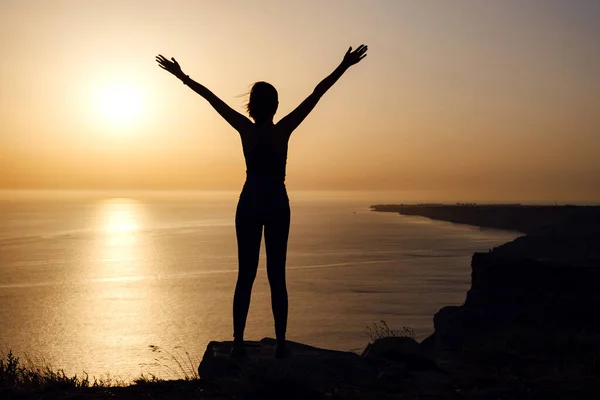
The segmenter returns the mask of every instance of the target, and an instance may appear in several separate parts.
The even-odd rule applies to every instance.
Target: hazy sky
[[[427,193],[431,201],[477,200],[600,201],[600,0],[572,0],[298,1],[0,0],[0,188],[80,188],[239,189],[243,183],[245,170],[239,137],[204,100],[156,65],[154,55],[176,56],[185,71],[241,112],[250,83],[265,79],[280,90],[280,107],[276,120],[292,110],[339,63],[348,45],[369,44],[369,57],[345,74],[292,136],[288,160],[288,189],[293,190],[386,190]]]

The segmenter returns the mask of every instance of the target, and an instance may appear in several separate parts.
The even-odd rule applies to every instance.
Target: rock
[[[239,361],[228,356],[233,342],[211,342],[208,346],[198,370],[201,380],[226,382],[225,387],[235,393],[252,393],[253,398],[328,398],[332,396],[338,398],[362,398],[368,394],[372,398],[389,398],[407,390],[415,391],[422,382],[429,387],[439,387],[448,383],[449,377],[438,369],[433,361],[422,355],[418,344],[414,339],[402,337],[380,338],[365,351],[363,356],[350,352],[326,350],[294,342],[287,342],[292,355],[284,359],[275,359],[274,354],[276,341],[267,337],[258,342],[246,342],[247,356]],[[357,393],[361,394],[357,397],[351,397]]]
[[[390,390],[409,390],[418,386],[438,389],[449,385],[452,379],[449,375],[440,369],[434,360],[425,355],[421,346],[415,339],[408,337],[385,337],[376,340],[367,346],[361,357],[369,359],[385,360],[389,363],[382,368],[378,376],[378,384]]]
[[[418,386],[430,388],[438,388],[446,386],[452,383],[453,379],[450,375],[443,372],[439,370],[429,369],[422,369],[424,370],[411,371],[410,373],[411,381],[415,382]]]
[[[437,344],[440,344],[445,347],[457,350],[462,348],[462,344],[464,341],[467,324],[465,317],[467,311],[464,306],[446,306],[439,310],[434,316],[434,325],[435,329],[434,338]]]
[[[254,341],[245,342],[247,356],[240,360],[231,359],[228,355],[233,343],[229,341],[225,342],[210,342],[198,369],[199,376],[203,379],[241,377],[255,381],[293,379],[296,383],[314,386],[322,386],[323,384],[358,383],[376,379],[378,372],[378,362],[364,359],[355,353],[322,349],[291,341],[287,342],[291,355],[286,359],[274,359],[276,340],[269,338],[265,338],[258,342]]]
[[[375,340],[373,343],[370,343],[362,354],[362,357],[376,357],[391,360],[400,360],[407,355],[415,356],[421,353],[418,342],[414,339],[409,337],[386,337]]]
[[[198,375],[203,379],[210,379],[218,377],[235,377],[240,375],[241,371],[240,364],[228,356],[232,345],[225,345],[219,342],[211,341],[208,345],[198,369]]]
[[[408,337],[387,337],[379,339],[368,345],[361,357],[373,359],[381,359],[393,362],[396,364],[389,367],[393,370],[398,370],[398,363],[402,363],[407,371],[422,371],[429,370],[438,372],[443,374],[439,367],[434,359],[429,357],[421,346],[415,339]],[[389,375],[390,371],[383,371]]]

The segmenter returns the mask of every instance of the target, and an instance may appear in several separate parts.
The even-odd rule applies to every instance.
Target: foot
[[[244,346],[243,343],[234,343],[234,344],[229,354],[231,358],[237,359],[241,359],[246,357],[246,351]]]
[[[275,358],[280,359],[286,358],[290,356],[291,354],[288,347],[286,346],[285,342],[281,343],[277,343],[275,351]]]

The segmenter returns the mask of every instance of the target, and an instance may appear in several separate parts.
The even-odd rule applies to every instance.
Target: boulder
[[[229,357],[229,352],[234,342],[229,341],[223,342],[212,341],[209,344],[198,369],[198,374],[202,379],[229,378],[233,377],[256,380],[292,378],[296,381],[319,386],[324,383],[331,383],[356,382],[373,380],[377,377],[378,371],[377,365],[382,363],[362,358],[356,353],[323,349],[291,341],[287,342],[291,355],[283,359],[274,358],[276,339],[265,338],[259,341],[245,341],[247,356],[239,360]]]
[[[357,394],[364,397],[382,399],[406,391],[416,391],[421,384],[430,387],[447,387],[450,381],[449,377],[438,369],[433,361],[421,355],[419,345],[413,338],[383,338],[372,344],[365,352],[363,356],[349,352],[322,349],[291,341],[287,341],[291,355],[283,360],[274,358],[276,340],[268,338],[246,342],[246,357],[239,359],[230,358],[229,353],[233,342],[210,342],[198,369],[199,376],[204,381],[215,381],[236,393],[250,393],[257,398],[323,398],[353,396]]]
[[[421,354],[419,343],[414,339],[410,337],[385,337],[376,340],[368,345],[361,355],[364,357],[376,357],[391,360],[400,360],[406,357],[407,355],[412,356],[417,356]]]

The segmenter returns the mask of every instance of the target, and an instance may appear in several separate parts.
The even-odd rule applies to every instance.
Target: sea
[[[0,191],[0,351],[73,375],[128,380],[150,374],[167,379],[191,376],[210,341],[232,340],[232,300],[237,274],[237,254],[234,218],[239,192]],[[473,252],[487,251],[521,235],[517,232],[486,229],[391,213],[371,212],[369,205],[381,203],[400,203],[403,199],[366,192],[289,192],[292,215],[287,264],[289,303],[288,339],[323,348],[360,352],[368,344],[370,331],[384,321],[390,329],[412,328],[418,341],[433,333],[433,316],[442,306],[463,304],[470,282],[470,262]],[[259,271],[254,285],[246,332],[247,341],[275,336],[265,266],[265,253],[262,245]]]

